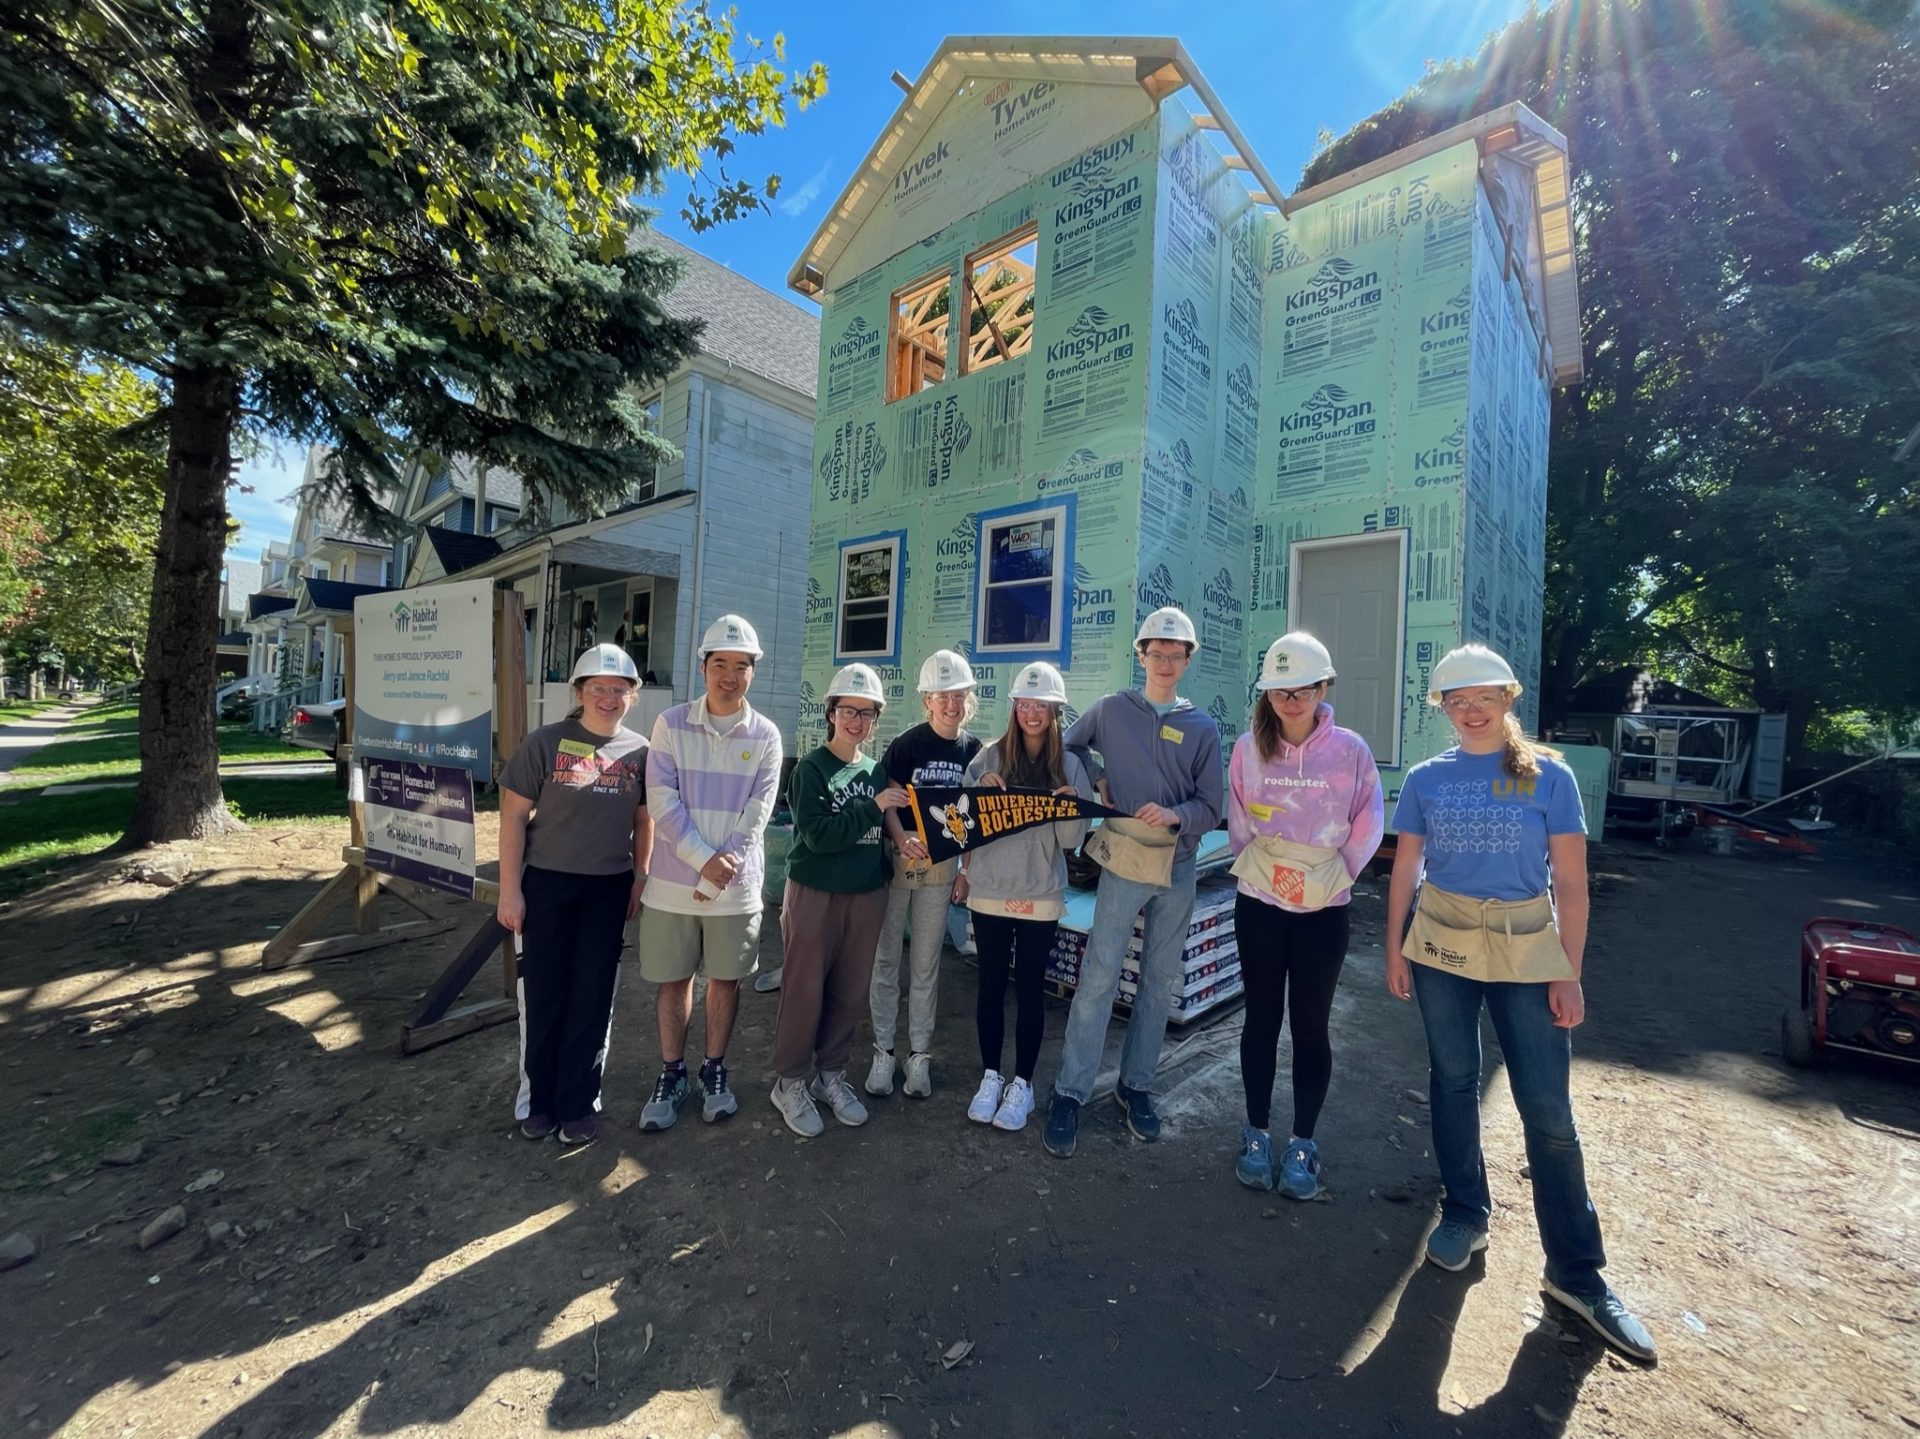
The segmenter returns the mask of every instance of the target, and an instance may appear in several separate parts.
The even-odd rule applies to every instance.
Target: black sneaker
[[[533,1141],[543,1141],[553,1135],[557,1126],[553,1118],[544,1114],[531,1114],[519,1124],[519,1133],[526,1139]]]
[[[1078,1122],[1081,1105],[1080,1101],[1057,1093],[1052,1099],[1043,1133],[1043,1145],[1048,1152],[1060,1158],[1070,1158],[1077,1147]]]
[[[724,1064],[710,1060],[698,1071],[702,1093],[702,1117],[705,1122],[713,1123],[737,1113],[738,1102],[730,1087],[727,1068]]]
[[[593,1143],[597,1136],[598,1124],[595,1116],[589,1115],[582,1118],[563,1122],[559,1128],[559,1141],[563,1146],[580,1147]]]
[[[1126,1126],[1136,1139],[1146,1142],[1157,1140],[1161,1131],[1161,1122],[1153,1108],[1151,1095],[1147,1091],[1131,1089],[1123,1084],[1116,1084],[1115,1093],[1116,1101],[1126,1114]]]

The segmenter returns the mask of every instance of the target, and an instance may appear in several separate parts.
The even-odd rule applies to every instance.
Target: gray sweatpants
[[[900,975],[903,937],[907,940],[909,979],[908,1014],[910,1052],[930,1052],[936,1018],[940,964],[952,887],[950,878],[947,883],[929,883],[918,888],[890,887],[873,967],[870,995],[871,1018],[875,1045],[881,1050],[894,1050],[900,1000]]]
[[[784,961],[773,1058],[774,1071],[782,1079],[806,1079],[816,1068],[822,1073],[846,1070],[859,1014],[868,993],[877,933],[885,913],[886,891],[879,889],[857,894],[835,894],[787,880],[781,914]]]

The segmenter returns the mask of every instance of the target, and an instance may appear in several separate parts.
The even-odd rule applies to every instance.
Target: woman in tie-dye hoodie
[[[1228,825],[1238,884],[1234,924],[1247,1004],[1240,1048],[1247,1117],[1236,1175],[1249,1187],[1271,1191],[1277,1182],[1268,1126],[1281,1022],[1290,1016],[1293,1060],[1293,1123],[1278,1177],[1279,1188],[1295,1199],[1313,1199],[1319,1192],[1320,1159],[1313,1132],[1329,1087],[1332,1067],[1329,1025],[1333,997],[1349,944],[1349,887],[1381,844],[1385,811],[1375,761],[1361,736],[1334,724],[1332,708],[1324,699],[1336,675],[1327,649],[1308,633],[1282,635],[1266,652],[1249,729],[1236,741],[1229,767]]]

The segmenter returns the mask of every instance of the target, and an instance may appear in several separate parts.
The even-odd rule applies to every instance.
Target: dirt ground
[[[1920,1072],[1846,1063],[1800,1072],[1781,1064],[1778,1029],[1803,920],[1832,911],[1920,924],[1920,882],[1909,860],[1832,846],[1817,860],[1659,852],[1631,843],[1598,849],[1589,1021],[1576,1037],[1575,1097],[1617,1286],[1638,1304],[1663,1346],[1657,1370],[1630,1369],[1544,1306],[1518,1128],[1491,1043],[1485,1120],[1498,1212],[1486,1260],[1455,1277],[1418,1262],[1435,1207],[1418,1018],[1379,983],[1380,882],[1367,883],[1336,1014],[1337,1075],[1321,1129],[1330,1195],[1305,1206],[1243,1190],[1231,1177],[1239,1127],[1237,1013],[1170,1036],[1160,1084],[1169,1132],[1157,1146],[1130,1142],[1111,1104],[1091,1106],[1072,1162],[963,1118],[974,1075],[969,963],[948,954],[932,1101],[882,1100],[869,1126],[797,1142],[777,1124],[763,1073],[777,996],[747,995],[731,1058],[743,1111],[728,1123],[642,1136],[634,1124],[657,1062],[650,996],[631,973],[617,1016],[604,1138],[578,1154],[511,1136],[515,1030],[497,1027],[404,1060],[399,1025],[471,924],[439,938],[272,974],[258,969],[260,946],[336,868],[345,829],[266,828],[198,848],[181,886],[113,883],[121,863],[103,859],[0,911],[0,1073],[12,1098],[0,1139],[0,1234],[24,1230],[40,1252],[0,1280],[0,1434],[243,1436],[580,1433],[679,1436],[1376,1435],[1891,1435],[1920,1431]],[[186,1207],[185,1230],[143,1252],[135,1236],[172,1204]],[[1040,1080],[1049,1081],[1066,1007],[1053,1004]]]

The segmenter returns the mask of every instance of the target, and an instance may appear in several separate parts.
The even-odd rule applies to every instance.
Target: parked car
[[[282,733],[284,739],[291,745],[325,751],[335,764],[337,779],[344,785],[346,778],[346,766],[339,751],[340,733],[340,714],[346,703],[345,698],[298,705],[291,712]]]

